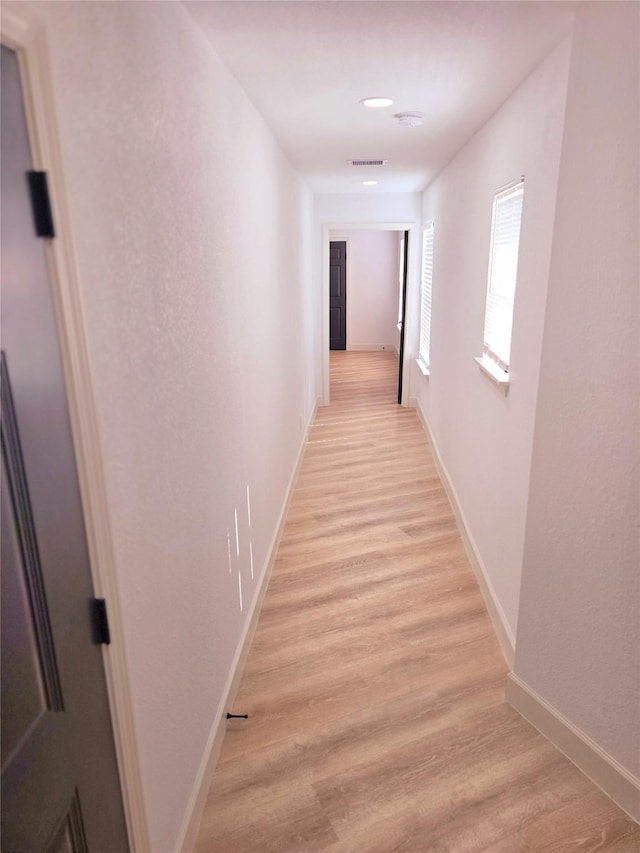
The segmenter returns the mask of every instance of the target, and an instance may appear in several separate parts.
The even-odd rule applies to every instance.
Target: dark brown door
[[[2,853],[115,853],[128,849],[101,649],[94,641],[90,611],[93,591],[57,335],[42,238],[36,238],[26,173],[32,168],[16,54],[2,46],[1,65],[2,228],[1,232],[2,276],[1,436],[2,442],[1,525],[2,811]]]
[[[346,242],[338,241],[330,241],[330,350],[346,350]]]
[[[403,374],[406,312],[406,304],[408,261],[409,231],[405,230],[401,243],[401,270],[402,274],[401,291],[401,309],[400,332],[399,359],[398,390],[397,400],[398,404],[402,404],[403,384]]]

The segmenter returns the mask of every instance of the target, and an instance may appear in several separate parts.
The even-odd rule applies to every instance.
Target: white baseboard
[[[392,343],[386,344],[347,344],[347,351],[360,351],[364,352],[383,351],[392,351],[397,352],[397,349],[396,345]]]
[[[507,678],[506,697],[507,701],[634,820],[640,823],[640,781],[631,774],[517,676],[512,671]],[[468,528],[465,516],[447,470],[443,462],[427,420],[416,398],[411,396],[408,404],[415,408],[431,444],[437,468],[452,505],[465,547],[477,580],[504,656],[510,668],[513,669],[515,646],[514,640],[473,538]]]
[[[411,396],[409,405],[416,408],[419,418],[428,437],[433,451],[435,463],[453,509],[465,549],[477,581],[504,657],[510,669],[513,669],[515,650],[515,639],[511,631],[486,569],[475,541],[469,529],[465,515],[448,472],[445,466],[425,415],[416,398]]]
[[[640,781],[630,773],[516,675],[511,672],[507,678],[506,699],[515,709],[557,748],[635,821],[640,823]]]
[[[278,522],[258,583],[257,589],[238,646],[206,746],[185,815],[175,849],[181,853],[190,853],[194,848],[209,789],[219,756],[226,728],[226,711],[232,705],[238,690],[244,667],[258,621],[262,605],[286,520],[289,506],[298,475],[309,430],[320,402],[318,397],[308,420],[293,471],[289,481]]]

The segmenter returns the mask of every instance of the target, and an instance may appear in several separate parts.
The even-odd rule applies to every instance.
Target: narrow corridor
[[[200,829],[197,852],[297,851],[496,851],[639,850],[640,829],[504,701],[505,665],[416,411],[395,404],[397,359],[392,353],[335,352],[331,358],[331,406],[319,410],[308,441],[278,555],[234,708],[250,719],[230,722]]]

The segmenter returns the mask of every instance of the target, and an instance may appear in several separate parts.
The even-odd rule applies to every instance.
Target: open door
[[[94,621],[96,609],[60,352],[43,236],[53,237],[43,173],[33,173],[17,55],[2,45],[1,62],[2,231],[1,330],[2,547],[1,551],[2,663],[2,798],[1,845],[4,853],[85,853],[96,850],[120,853],[129,850],[100,641],[109,641],[105,633],[98,635]]]
[[[409,231],[405,229],[401,247],[401,269],[402,273],[401,294],[400,344],[399,349],[399,365],[398,388],[398,395],[397,400],[398,404],[402,404],[404,350],[406,307],[407,277],[408,267],[408,257]]]

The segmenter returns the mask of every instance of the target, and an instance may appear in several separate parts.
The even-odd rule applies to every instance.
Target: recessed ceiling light
[[[371,97],[363,99],[359,102],[367,107],[374,108],[378,108],[391,106],[393,104],[393,100],[389,98],[381,97]]]
[[[374,186],[378,184],[378,181],[374,180],[367,180],[362,182],[363,187],[364,186]]]

